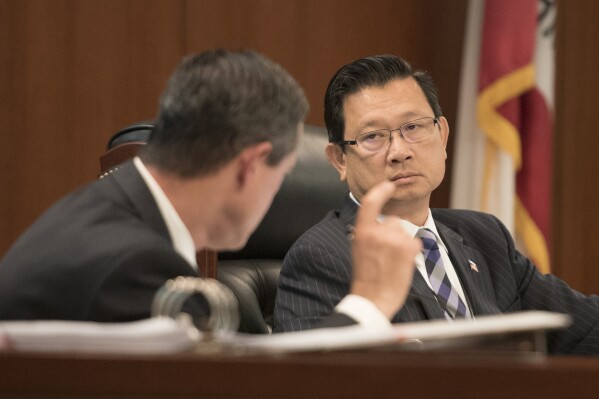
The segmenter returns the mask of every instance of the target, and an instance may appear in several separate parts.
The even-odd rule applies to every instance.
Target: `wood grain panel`
[[[431,197],[431,207],[449,207],[449,202],[452,171],[452,163],[455,134],[456,120],[462,57],[463,40],[465,29],[467,5],[467,1],[425,1],[418,4],[423,8],[425,17],[421,20],[422,30],[416,35],[412,34],[409,39],[416,42],[419,50],[422,54],[423,60],[421,64],[415,65],[420,69],[426,69],[434,79],[438,87],[443,114],[447,118],[450,128],[448,147],[448,159],[444,181],[433,193]]]
[[[554,159],[555,188],[554,193],[554,272],[565,279],[574,287],[586,293],[599,293],[599,248],[597,244],[599,237],[599,187],[594,176],[599,166],[599,159],[596,154],[599,149],[599,136],[597,132],[597,120],[594,108],[599,90],[599,81],[596,76],[599,63],[599,27],[596,22],[599,17],[599,2],[588,0],[571,2],[559,1],[557,22],[556,119]]]
[[[2,27],[0,77],[1,86],[0,97],[3,118],[0,152],[2,170],[0,183],[5,193],[0,200],[0,253],[4,252],[16,237],[49,205],[75,187],[96,177],[99,171],[98,157],[105,149],[105,143],[112,133],[124,126],[141,119],[152,118],[156,111],[158,97],[164,86],[167,77],[184,52],[184,3],[180,1],[111,0],[107,1],[75,0],[40,1],[0,1]]]
[[[258,0],[241,2],[233,0],[218,1],[202,0],[188,2],[187,13],[188,38],[187,45],[188,53],[215,47],[240,48],[252,48],[272,58],[288,70],[304,88],[312,109],[306,122],[323,127],[323,97],[329,80],[339,67],[355,59],[370,55],[390,53],[398,55],[410,61],[416,68],[429,70],[437,82],[442,94],[442,104],[450,121],[455,120],[457,93],[466,4],[465,0],[448,2],[379,0],[372,2],[357,0],[336,0],[318,1],[290,0],[282,2],[275,0]],[[432,200],[434,206],[448,206],[450,169],[446,181],[435,193]]]

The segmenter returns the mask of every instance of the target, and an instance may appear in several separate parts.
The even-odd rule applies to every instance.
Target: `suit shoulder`
[[[325,243],[332,237],[346,234],[347,227],[342,222],[339,217],[339,211],[332,210],[319,222],[304,232],[295,242],[292,247],[299,245],[311,243]]]
[[[485,246],[493,243],[500,246],[504,246],[513,247],[513,239],[507,229],[499,219],[493,215],[482,212],[468,210],[436,209],[431,211],[436,224],[442,234],[449,235],[456,233],[466,241],[463,242],[478,243],[477,246]]]
[[[503,226],[499,219],[493,215],[488,213],[477,211],[461,209],[450,209],[436,208],[431,210],[434,219],[444,224],[451,226],[457,226],[465,224],[470,225],[475,225],[479,224],[486,225],[499,225]]]

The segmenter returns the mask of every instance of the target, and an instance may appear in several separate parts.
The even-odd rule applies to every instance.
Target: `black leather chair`
[[[327,134],[324,128],[306,125],[298,150],[298,158],[296,166],[286,178],[266,215],[244,248],[237,252],[219,252],[216,274],[218,280],[229,287],[237,297],[239,303],[240,317],[239,331],[258,334],[269,334],[272,330],[274,305],[283,258],[292,244],[308,229],[324,217],[330,210],[339,208],[347,194],[347,187],[345,183],[340,182],[338,174],[325,158],[324,149],[327,143]],[[148,122],[129,126],[114,135],[110,141],[107,154],[130,143],[146,142],[153,126]]]
[[[139,122],[135,124],[125,127],[113,135],[109,140],[107,147],[107,151],[121,145],[133,142],[146,143],[154,126],[154,122],[150,120],[147,121]]]
[[[153,128],[152,121],[148,121],[131,125],[115,133],[108,141],[105,153],[100,156],[100,167],[101,173],[106,173],[123,162],[134,157],[142,146],[146,143]]]
[[[279,274],[283,259],[291,245],[309,228],[318,222],[332,209],[339,209],[348,191],[346,184],[339,181],[339,175],[327,161],[324,152],[327,141],[327,134],[324,128],[307,125],[299,146],[297,164],[291,173],[287,176],[264,219],[241,251],[233,253],[219,253],[217,274],[218,280],[230,287],[238,298],[241,314],[239,331],[253,333],[270,333],[272,329],[274,305],[278,283]]]

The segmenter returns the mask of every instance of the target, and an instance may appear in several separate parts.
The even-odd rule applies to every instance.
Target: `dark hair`
[[[272,142],[273,150],[266,161],[271,165],[276,165],[297,146],[297,126],[304,121],[308,110],[308,103],[301,86],[279,65],[253,51],[231,51],[216,49],[185,58],[174,72],[161,98],[156,124],[147,143],[140,155],[144,161],[184,177],[190,177],[207,174],[217,170],[250,145],[265,141]]]
[[[324,100],[324,116],[330,143],[340,143],[343,139],[345,126],[343,110],[344,101],[346,97],[368,87],[376,86],[381,87],[390,81],[395,79],[414,78],[423,91],[435,117],[443,116],[438,99],[437,90],[431,76],[425,71],[413,71],[411,65],[406,61],[394,55],[378,55],[356,60],[338,70],[329,83]]]

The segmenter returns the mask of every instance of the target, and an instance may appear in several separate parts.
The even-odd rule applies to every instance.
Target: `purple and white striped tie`
[[[460,297],[457,291],[452,285],[447,275],[440,253],[435,234],[428,229],[422,228],[417,232],[417,237],[421,237],[423,244],[423,251],[425,262],[425,266],[431,285],[439,303],[451,318],[471,318],[470,313],[464,302]]]

